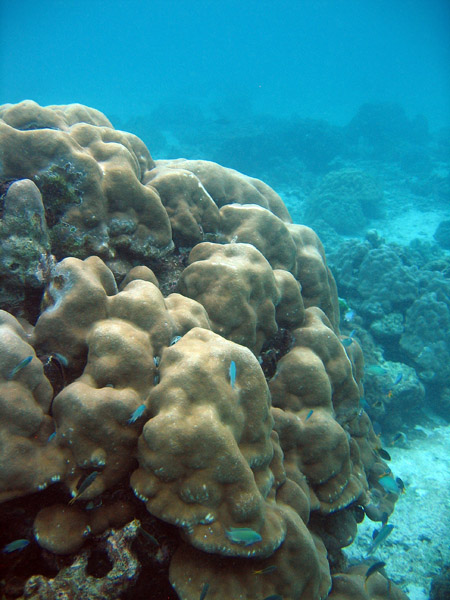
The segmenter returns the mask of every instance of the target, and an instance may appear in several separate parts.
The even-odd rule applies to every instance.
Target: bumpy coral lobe
[[[61,477],[74,495],[79,480],[96,469],[98,476],[66,514],[81,515],[77,546],[87,526],[96,534],[112,523],[99,511],[95,520],[85,519],[84,503],[123,482],[131,474],[131,488],[154,516],[179,527],[183,541],[171,566],[170,578],[181,599],[197,599],[205,581],[211,581],[210,598],[221,597],[231,587],[248,599],[277,593],[288,599],[326,598],[331,584],[324,543],[332,533],[338,550],[355,534],[345,509],[353,503],[374,504],[375,519],[383,505],[369,489],[385,466],[374,451],[378,443],[365,413],[360,409],[362,357],[356,341],[346,349],[339,340],[337,290],[318,237],[307,227],[293,224],[279,196],[264,183],[207,161],[159,161],[155,164],[142,142],[131,134],[115,131],[102,113],[77,105],[43,108],[30,102],[0,107],[0,150],[8,178],[32,178],[41,189],[47,213],[57,209],[58,218],[42,224],[42,236],[48,227],[52,253],[64,259],[55,266],[48,262],[47,285],[39,320],[27,333],[7,312],[1,322],[8,342],[2,361],[1,400],[7,415],[1,438],[13,448],[2,468],[2,499],[17,497]],[[58,355],[64,364],[65,386],[54,398],[33,348],[43,357]],[[275,357],[268,387],[257,357],[283,331],[287,344]],[[232,527],[251,527],[262,539],[247,546],[232,541],[229,534]],[[164,291],[178,291],[164,298],[150,265],[157,267],[166,261]],[[31,363],[10,382],[6,376],[26,355],[34,355]],[[45,197],[55,182],[62,185],[62,199]],[[276,566],[272,573],[257,578],[254,565]],[[167,279],[172,264],[166,255],[176,246],[174,281]],[[129,272],[118,288],[113,272]],[[72,551],[72,547],[54,544],[52,552]],[[191,249],[186,269],[183,260],[184,244]],[[31,460],[25,464],[18,449],[24,449]],[[330,528],[317,526],[319,514]],[[48,441],[54,427],[57,437]]]
[[[217,231],[219,219],[219,211],[216,205],[197,177],[189,171],[181,169],[172,169],[159,166],[147,172],[145,183],[156,189],[166,210],[171,222],[173,238],[177,246],[192,246],[202,241],[205,233],[213,233]]]
[[[206,308],[214,331],[235,342],[248,347],[258,354],[264,341],[278,331],[275,319],[275,306],[279,303],[280,296],[271,267],[262,255],[250,244],[238,244],[220,245],[206,242],[195,246],[189,257],[189,265],[183,272],[177,287],[180,293],[196,300]]]
[[[159,196],[152,187],[145,186],[142,182],[144,172],[154,167],[154,163],[146,147],[137,137],[125,132],[115,131],[108,120],[99,111],[76,105],[43,108],[30,100],[15,106],[6,105],[0,109],[0,148],[4,177],[33,179],[38,186],[51,180],[52,168],[57,165],[78,178],[77,202],[68,201],[67,206],[60,206],[60,217],[54,226],[53,238],[54,252],[60,257],[70,254],[83,259],[94,253],[106,259],[115,258],[118,247],[139,258],[164,255],[173,247],[170,222]],[[53,205],[54,199],[44,197],[44,205]]]
[[[0,311],[0,390],[0,501],[11,499],[43,489],[63,476],[67,469],[65,462],[66,453],[47,443],[47,439],[54,429],[48,413],[52,397],[51,387],[43,372],[42,364],[37,358],[24,330],[16,319],[4,311]],[[32,361],[11,378],[11,371],[30,355]]]
[[[142,467],[132,475],[132,484],[137,495],[146,501],[149,511],[165,520],[181,526],[193,544],[208,551],[239,555],[268,554],[278,547],[285,535],[284,525],[273,502],[267,501],[275,479],[270,467],[274,452],[270,436],[273,424],[269,409],[270,399],[265,380],[251,352],[207,330],[194,328],[176,344],[163,352],[160,365],[161,383],[153,389],[149,398],[151,417],[145,426],[139,442],[139,460]],[[263,542],[250,548],[230,543],[225,534],[229,528],[252,527],[263,535]],[[236,364],[237,380],[232,384],[229,373],[231,361]]]
[[[352,376],[352,367],[344,348],[333,331],[330,322],[319,308],[307,308],[303,326],[294,331],[295,342],[292,350],[279,361],[276,375],[270,383],[273,405],[284,410],[274,409],[275,425],[288,464],[293,471],[297,469],[306,476],[310,484],[313,506],[326,513],[345,507],[361,495],[367,484],[357,448],[351,448],[354,443],[344,428],[347,421],[356,416],[359,397],[359,390]]]

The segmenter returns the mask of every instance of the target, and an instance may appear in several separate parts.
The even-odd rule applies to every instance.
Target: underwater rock
[[[441,247],[445,249],[450,250],[450,220],[446,220],[441,222],[437,228],[434,234],[435,239]]]
[[[325,221],[339,233],[345,235],[360,235],[368,223],[369,219],[382,216],[383,192],[373,177],[366,173],[355,169],[343,169],[328,173],[314,191],[307,203],[305,216],[309,223],[314,223],[315,219],[319,218]]]

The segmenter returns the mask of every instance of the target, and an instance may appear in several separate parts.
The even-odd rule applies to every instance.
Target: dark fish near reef
[[[242,544],[248,546],[261,541],[262,539],[259,533],[249,528],[231,528],[225,531],[225,534],[229,540],[233,543]]]
[[[381,399],[377,400],[371,404],[371,408],[379,409],[383,409],[384,408],[384,404]]]
[[[54,395],[56,396],[66,384],[65,369],[68,367],[69,363],[68,359],[60,353],[52,353],[47,358],[44,364],[44,373],[51,383],[54,390]]]
[[[33,358],[33,356],[28,356],[17,364],[6,376],[7,381],[8,380],[12,380],[18,372],[19,372],[31,362]]]
[[[366,571],[365,578],[365,586],[369,577],[376,572],[380,571],[382,569],[386,566],[386,562],[379,561],[368,567],[370,568]]]
[[[230,382],[232,388],[236,387],[235,386],[236,376],[236,365],[235,361],[232,360],[230,364],[229,370]]]
[[[379,376],[383,375],[387,373],[387,372],[388,371],[379,365],[373,364],[365,367],[365,373]]]
[[[391,460],[391,457],[387,451],[382,448],[378,448],[377,451],[378,455],[383,459],[389,461]]]
[[[209,583],[205,583],[203,586],[199,599],[200,600],[204,600],[209,589]]]
[[[391,446],[400,441],[404,442],[408,441],[406,436],[403,432],[399,432],[395,434],[390,443]]]
[[[342,340],[341,341],[341,342],[344,347],[348,347],[353,343],[353,339],[350,337],[348,337]]]
[[[159,547],[160,545],[158,541],[154,536],[149,533],[141,526],[138,527],[138,532],[148,541],[153,545]]]
[[[363,507],[359,505],[357,505],[353,507],[353,513],[356,523],[360,523],[364,520],[365,516],[365,512]]]
[[[386,524],[378,531],[367,553],[369,555],[384,542],[391,533],[394,527],[392,524]]]
[[[387,523],[389,516],[387,512],[383,512],[381,516],[381,522],[383,526]]]
[[[276,565],[270,565],[272,566],[268,566],[262,569],[253,571],[253,574],[256,575],[263,575],[268,574],[273,572],[277,569]]]
[[[72,505],[79,497],[95,480],[99,474],[99,472],[97,471],[93,471],[86,477],[78,488],[77,488],[75,496],[69,501],[69,505]]]
[[[273,595],[268,596],[263,600],[283,600],[283,597],[281,595],[277,594],[273,594]]]
[[[24,549],[25,547],[29,545],[30,542],[26,539],[18,539],[14,541],[7,544],[3,547],[2,552],[7,553],[11,553],[15,551]]]
[[[403,493],[405,492],[405,485],[403,481],[400,477],[396,477],[395,482],[396,483],[398,487],[400,492]]]
[[[126,423],[131,424],[137,421],[143,414],[145,412],[146,406],[145,404],[141,404],[138,408],[137,407],[130,417]]]

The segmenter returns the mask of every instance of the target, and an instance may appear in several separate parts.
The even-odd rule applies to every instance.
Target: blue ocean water
[[[221,118],[233,119],[249,110],[278,117],[293,115],[325,119],[337,124],[347,123],[362,103],[369,102],[398,102],[410,117],[423,113],[433,127],[450,125],[450,3],[446,0],[283,0],[279,2],[246,0],[141,1],[137,0],[55,0],[10,2],[3,0],[0,4],[2,31],[0,46],[0,103],[16,102],[29,98],[43,105],[79,102],[124,119],[150,113],[158,107],[192,106]]]

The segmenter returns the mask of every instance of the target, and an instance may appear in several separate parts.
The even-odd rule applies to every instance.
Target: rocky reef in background
[[[6,598],[148,598],[186,599],[236,597],[252,600],[278,594],[285,600],[339,599],[359,597],[401,599],[406,596],[378,572],[365,580],[370,562],[347,570],[342,549],[352,543],[362,517],[385,522],[401,490],[380,454],[380,443],[362,403],[364,367],[359,341],[340,332],[340,312],[336,286],[319,239],[311,228],[293,224],[282,199],[264,182],[211,162],[196,160],[154,161],[144,143],[133,134],[116,130],[102,113],[81,105],[43,107],[30,101],[0,107],[1,216],[0,411],[0,499],[2,503],[3,593]]]

